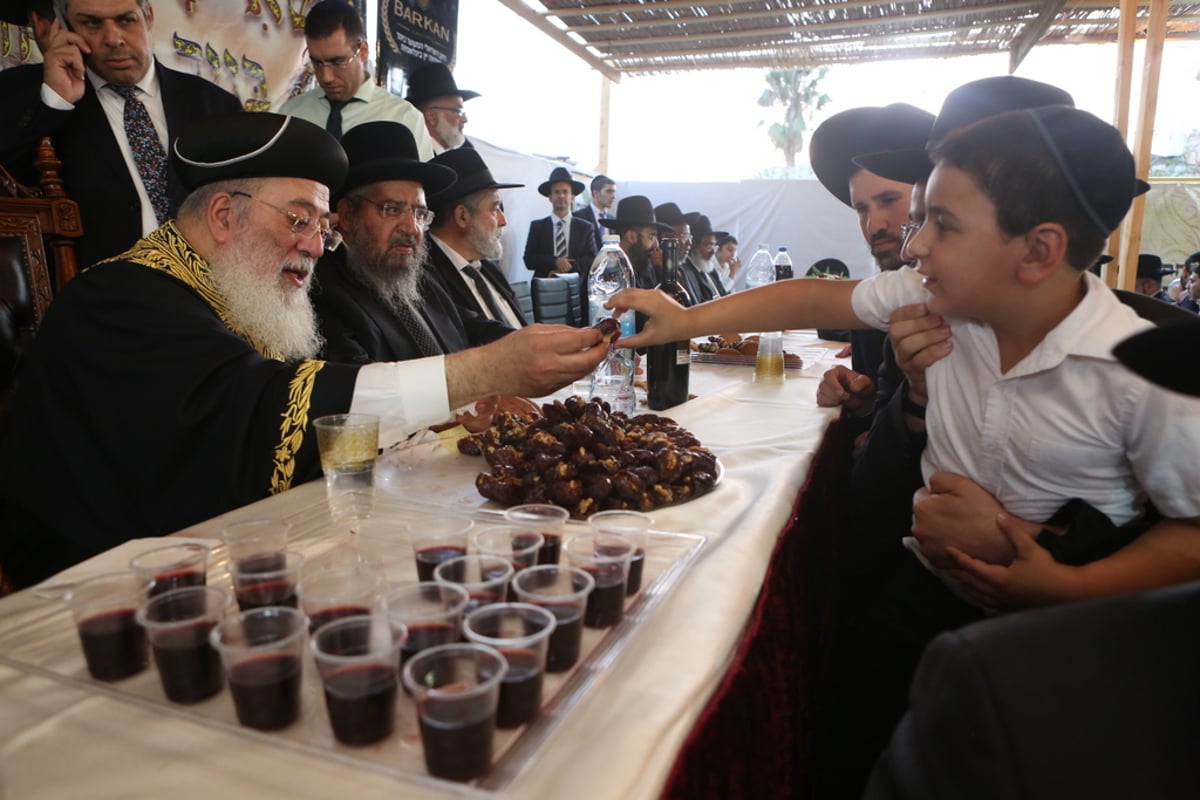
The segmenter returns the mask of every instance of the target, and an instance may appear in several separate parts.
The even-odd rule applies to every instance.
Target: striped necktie
[[[567,257],[567,241],[565,227],[565,220],[560,218],[556,220],[555,243],[555,257]]]
[[[109,87],[124,100],[123,124],[135,165],[154,210],[156,219],[160,224],[166,221],[170,215],[166,191],[167,158],[160,139],[146,108],[137,95],[138,87],[133,85],[117,85],[109,83]]]

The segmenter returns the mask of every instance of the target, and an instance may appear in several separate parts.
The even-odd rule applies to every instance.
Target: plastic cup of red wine
[[[299,611],[288,607],[270,606],[227,616],[210,632],[210,642],[220,655],[239,723],[250,728],[270,731],[288,727],[299,718],[303,651],[308,631],[306,617]]]
[[[507,587],[515,571],[509,559],[488,555],[471,555],[452,559],[441,563],[434,570],[435,582],[459,585],[467,591],[469,597],[466,613],[485,605],[504,602],[507,598]]]
[[[430,647],[459,642],[462,618],[470,598],[466,589],[457,584],[428,581],[397,587],[385,594],[384,602],[389,620],[394,626],[404,626],[406,638],[400,652],[400,666],[417,653]]]
[[[328,622],[343,617],[369,614],[378,609],[382,596],[384,581],[382,575],[365,567],[351,568],[337,568],[303,575],[296,588],[301,610],[309,617],[310,630],[314,632]]]
[[[508,669],[501,683],[496,720],[497,727],[507,729],[519,727],[535,718],[541,706],[548,641],[557,626],[554,614],[542,607],[524,603],[499,603],[478,608],[467,615],[463,624],[463,632],[467,640],[492,647],[501,653],[508,663]]]
[[[241,611],[270,606],[298,607],[297,588],[301,566],[304,560],[303,554],[297,551],[261,552],[229,562],[229,570],[238,606]]]
[[[507,670],[507,663],[503,655],[491,647],[474,643],[445,644],[424,650],[408,661],[403,671],[403,680],[416,705],[427,772],[435,777],[457,781],[469,781],[483,775],[491,765],[496,714],[502,680]]]
[[[516,526],[506,525],[483,527],[472,536],[475,551],[482,555],[492,555],[510,560],[516,572],[535,565],[544,542],[542,534]]]
[[[231,599],[228,592],[217,587],[193,586],[173,590],[150,597],[138,610],[136,620],[146,631],[165,695],[172,702],[192,705],[216,694],[223,685],[223,670],[219,655],[210,642],[210,632],[230,609]]]
[[[607,510],[591,515],[588,519],[588,523],[593,532],[623,535],[634,541],[635,549],[631,561],[626,586],[627,597],[636,594],[641,588],[648,534],[652,521],[651,517],[640,512],[621,510]]]
[[[362,556],[362,560],[383,575],[386,581],[412,581],[412,566],[409,534],[410,526],[407,522],[378,517],[353,521],[350,525],[350,536]]]
[[[397,654],[407,634],[404,625],[393,625],[381,614],[337,619],[323,626],[312,635],[312,650],[323,684],[327,710],[334,736],[340,743],[351,746],[364,746],[384,740],[393,733],[399,669]]]
[[[513,587],[519,601],[544,608],[555,616],[557,625],[548,640],[546,671],[552,673],[564,672],[577,664],[581,650],[583,622],[588,598],[596,583],[591,574],[579,568],[556,565],[539,565],[522,571],[514,578]]]
[[[448,560],[466,555],[468,547],[468,534],[475,523],[470,518],[452,515],[425,518],[411,523],[409,529],[409,538],[414,553],[419,581],[434,581],[434,571],[439,564]]]
[[[153,582],[136,571],[128,570],[98,575],[81,582],[67,595],[66,600],[75,620],[89,673],[93,678],[103,681],[117,681],[139,673],[147,667],[149,656],[145,630],[136,622],[136,613],[145,600]]]
[[[283,519],[261,518],[246,520],[232,524],[222,529],[222,539],[225,544],[231,567],[244,559],[286,551],[292,525]]]
[[[589,573],[596,583],[588,597],[584,618],[584,626],[591,628],[607,628],[623,620],[627,578],[631,560],[636,549],[633,540],[621,534],[594,532],[575,534],[564,542],[564,547],[570,564]]]
[[[560,560],[562,536],[565,524],[569,518],[569,513],[565,508],[549,504],[525,504],[508,508],[504,514],[507,524],[521,527],[526,530],[539,533],[543,536],[543,545],[536,560],[538,564],[558,564]]]
[[[181,543],[157,547],[142,553],[130,561],[130,568],[145,578],[154,582],[149,594],[153,595],[188,586],[206,586],[207,562],[209,550],[206,546],[194,543]]]

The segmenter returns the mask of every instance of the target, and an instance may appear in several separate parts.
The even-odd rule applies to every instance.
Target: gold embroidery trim
[[[270,482],[270,493],[274,495],[290,489],[295,472],[295,456],[303,444],[316,375],[325,365],[324,361],[305,360],[298,365],[294,376],[289,385],[288,404],[281,416],[280,441],[274,453],[274,465]]]

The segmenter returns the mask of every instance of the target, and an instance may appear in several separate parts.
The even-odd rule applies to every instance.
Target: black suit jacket
[[[554,224],[551,216],[531,222],[524,254],[524,262],[527,268],[533,271],[535,277],[549,277],[555,274],[554,235]],[[585,284],[598,249],[596,242],[595,226],[584,219],[571,217],[567,257],[573,259],[573,271],[581,275],[581,283]]]
[[[402,361],[423,356],[415,343],[388,305],[371,289],[356,278],[345,266],[343,254],[339,251],[322,257],[316,269],[317,286],[314,290],[313,300],[326,342],[323,356],[329,360],[350,363],[369,363],[383,361]],[[510,332],[511,328],[460,310],[438,281],[426,273],[421,282],[422,303],[419,310],[445,353],[452,353],[495,340]]]
[[[597,252],[602,246],[602,237],[609,230],[602,226],[596,218],[593,206],[589,203],[588,205],[577,211],[572,215],[577,218],[582,219],[592,224],[595,230],[595,238]]]
[[[445,254],[437,243],[430,242],[426,271],[439,281],[443,288],[460,308],[491,322],[488,310],[482,307],[460,272]],[[480,270],[496,295],[509,305],[523,325],[529,324],[510,285],[499,268],[494,262],[485,259],[481,261]],[[511,329],[502,320],[495,323],[504,326],[506,331]]]
[[[0,94],[5,108],[4,121],[0,126],[0,160],[20,182],[36,184],[37,176],[33,164],[35,150],[42,137],[49,136],[63,165],[61,172],[65,190],[80,206],[83,235],[75,245],[81,268],[123,252],[142,236],[140,205],[134,183],[91,81],[85,79],[84,95],[70,112],[52,109],[41,102],[42,68],[32,65],[0,72]],[[237,98],[209,81],[164,67],[155,62],[167,124],[168,144],[193,123],[212,114],[237,112],[243,108]],[[169,166],[167,187],[170,212],[173,217],[187,193],[174,169]]]
[[[941,635],[927,648],[911,688],[911,707],[877,765],[865,797],[988,800],[1006,798],[1200,798],[1200,713],[1200,638],[1195,635],[1200,612],[1200,582],[1173,587],[1005,616]]]
[[[679,276],[681,281],[691,297],[694,305],[714,299],[714,293],[705,280],[699,268],[692,260],[690,254],[679,263]]]

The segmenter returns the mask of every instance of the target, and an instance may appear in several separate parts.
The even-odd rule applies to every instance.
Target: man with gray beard
[[[420,161],[413,135],[402,125],[390,122],[371,122],[352,129],[341,140],[349,161],[349,175],[337,199],[338,226],[346,246],[324,256],[318,265],[314,300],[325,341],[324,357],[331,360],[363,364],[381,361],[400,361],[460,351],[498,339],[513,329],[460,307],[425,267],[428,248],[425,231],[433,215],[425,205],[424,193],[446,189],[456,178],[452,168]]]
[[[10,428],[0,446],[0,566],[21,588],[134,537],[166,535],[319,476],[319,458],[309,419],[332,413],[357,412],[381,416],[380,445],[389,446],[413,431],[450,417],[451,409],[494,395],[545,395],[589,373],[607,354],[599,331],[535,325],[483,347],[400,363],[342,364],[312,359],[320,345],[307,295],[315,259],[340,239],[330,228],[329,193],[346,178],[347,158],[338,142],[321,128],[296,118],[260,113],[206,117],[179,137],[171,148],[175,167],[190,192],[176,216],[117,257],[85,271],[57,293],[19,379]],[[411,254],[412,243],[401,241],[389,249]]]

